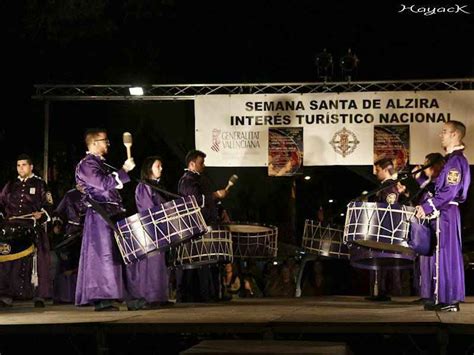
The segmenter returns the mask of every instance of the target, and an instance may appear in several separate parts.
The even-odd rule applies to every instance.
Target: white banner
[[[383,125],[409,125],[410,149],[409,163],[414,164],[422,163],[426,154],[433,152],[442,152],[439,136],[443,123],[452,120],[462,121],[467,127],[466,144],[474,135],[474,91],[423,91],[419,92],[385,92],[292,94],[250,95],[213,95],[196,97],[195,105],[196,148],[207,153],[206,166],[234,166],[251,167],[268,166],[268,128],[273,127],[303,127],[304,155],[304,166],[336,165],[372,165],[374,160],[374,126]],[[467,144],[466,154],[470,162],[474,164],[474,145]]]

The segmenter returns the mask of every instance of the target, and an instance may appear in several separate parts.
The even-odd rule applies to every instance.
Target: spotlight
[[[346,214],[343,213],[341,213],[340,216],[342,217]]]
[[[308,175],[303,178],[308,181],[309,180],[311,179],[311,176],[308,176]]]
[[[144,92],[142,87],[130,87],[129,90],[130,95],[135,96],[143,96]]]
[[[328,201],[329,203],[333,203],[335,201],[333,199],[329,199]]]

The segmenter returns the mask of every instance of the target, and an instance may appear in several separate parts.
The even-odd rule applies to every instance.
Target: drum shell
[[[30,255],[34,250],[34,246],[36,243],[38,237],[36,231],[33,227],[26,224],[16,223],[5,223],[0,230],[0,262],[15,260]]]
[[[233,262],[233,245],[231,233],[227,226],[214,225],[209,227],[209,231],[203,235],[181,244],[172,250],[172,257],[174,261],[174,266],[186,269],[196,268],[204,265]]]
[[[137,261],[146,257],[148,253],[155,252],[162,252],[168,250],[172,247],[203,234],[207,231],[207,226],[194,196],[189,196],[173,200],[139,213],[135,214],[116,223],[117,230],[114,234],[121,254],[126,264]]]
[[[274,258],[277,256],[278,246],[278,228],[274,226],[269,225],[245,222],[234,222],[236,223],[227,224],[232,234],[234,257],[239,258]]]
[[[368,248],[391,251],[399,253],[412,253],[409,243],[409,234],[410,222],[414,217],[414,208],[409,206],[394,204],[367,202],[351,202],[348,206],[344,231],[344,242],[350,245],[357,244]]]
[[[349,253],[348,246],[343,241],[343,228],[340,228],[328,226],[322,226],[321,223],[316,223],[311,220],[306,220],[304,230],[302,241],[302,247],[304,251],[311,254],[315,254],[319,256],[338,259],[349,259]]]

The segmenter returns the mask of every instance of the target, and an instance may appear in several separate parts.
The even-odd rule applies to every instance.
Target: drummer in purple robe
[[[393,176],[395,172],[394,167],[393,160],[389,158],[383,158],[378,160],[374,164],[374,174],[380,183],[380,189],[377,193],[375,197],[374,202],[384,202],[389,204],[393,204],[399,201],[404,191],[404,187],[399,183],[393,185]]]
[[[394,167],[393,160],[387,157],[377,160],[374,164],[374,174],[380,183],[380,189],[375,196],[374,202],[393,204],[397,203],[404,193],[405,188],[399,183],[394,184],[393,176],[395,172]],[[389,291],[396,294],[401,294],[401,276],[399,270],[389,270],[381,268],[382,269],[371,272],[371,289],[372,295],[366,298],[367,299],[373,301],[390,301]]]
[[[124,285],[123,262],[114,238],[111,220],[124,212],[122,201],[119,191],[130,179],[127,173],[136,166],[132,158],[127,159],[120,170],[112,172],[106,164],[104,157],[107,153],[110,144],[105,129],[94,129],[86,131],[85,140],[88,150],[87,154],[78,164],[76,168],[76,183],[84,189],[85,199],[88,204],[85,217],[76,291],[75,300],[76,305],[94,304],[96,311],[119,310],[113,304],[113,300],[123,300],[127,297]]]
[[[206,154],[198,150],[193,150],[188,152],[185,159],[187,167],[178,184],[178,193],[183,196],[194,195],[201,206],[204,219],[207,225],[216,224],[219,220],[217,204],[217,200],[225,198],[229,192],[224,189],[213,191],[209,180],[203,173],[205,169],[205,160]],[[181,271],[177,269],[177,300],[180,302],[209,302],[218,298],[219,277],[216,266],[203,265],[195,269],[186,269]]]
[[[413,170],[418,172],[414,177],[419,186],[419,190],[411,197],[411,201],[415,206],[424,202],[433,197],[435,189],[435,183],[438,176],[444,165],[445,160],[442,154],[438,153],[431,153],[426,155],[424,165],[428,167],[422,171],[419,171],[421,166],[417,166]],[[430,258],[424,255],[418,255],[415,263],[414,274],[414,287],[416,292],[420,295],[420,299],[413,301],[417,303],[431,302],[429,300],[431,294],[432,280],[431,273]],[[432,219],[427,225],[433,235],[436,228],[436,220]],[[434,236],[431,242],[433,245]]]
[[[18,178],[6,184],[0,194],[0,207],[5,215],[6,223],[16,223],[27,228],[33,228],[36,232],[36,251],[23,257],[9,261],[0,262],[0,307],[6,307],[11,306],[14,299],[29,299],[33,298],[35,307],[45,307],[45,298],[50,298],[50,280],[49,273],[50,263],[49,242],[46,232],[45,225],[50,219],[48,212],[52,205],[52,198],[45,181],[33,173],[34,166],[30,157],[23,153],[17,159],[17,166]]]
[[[77,278],[77,272],[79,260],[84,219],[86,211],[86,206],[84,203],[82,188],[79,186],[66,192],[58,206],[53,212],[52,216],[53,232],[53,243],[57,258],[57,266],[53,284],[53,301],[57,303],[74,303]],[[56,241],[61,235],[64,239]]]
[[[431,277],[433,284],[429,297],[433,303],[424,305],[425,310],[448,311],[460,311],[459,302],[464,301],[465,293],[464,267],[463,263],[461,233],[461,224],[459,208],[459,204],[466,200],[470,182],[470,169],[469,164],[463,152],[464,148],[462,141],[466,133],[466,128],[463,123],[456,121],[449,121],[444,125],[440,135],[441,143],[447,154],[445,158],[446,162],[437,179],[435,185],[434,195],[416,207],[417,217],[421,218],[428,217],[436,218],[436,229],[435,233],[437,244],[434,255],[430,257]]]
[[[127,288],[130,294],[133,299],[142,299],[146,301],[145,308],[157,308],[160,306],[169,304],[168,299],[168,271],[165,260],[165,253],[153,253],[146,258],[130,264],[126,266],[127,282]],[[142,182],[137,185],[135,192],[135,199],[138,212],[142,212],[166,202],[167,202],[166,196],[145,183]],[[160,181],[162,174],[162,159],[158,156],[146,157],[141,169],[141,180],[145,181],[149,184],[160,187]]]

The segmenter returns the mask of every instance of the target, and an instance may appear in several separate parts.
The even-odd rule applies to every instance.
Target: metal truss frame
[[[132,85],[35,85],[35,94],[31,97],[36,100],[59,101],[77,101],[84,100],[88,101],[101,100],[154,100],[158,101],[173,100],[194,100],[197,95],[227,95],[250,94],[296,94],[319,93],[362,92],[407,91],[423,91],[446,90],[450,91],[474,89],[474,78],[466,78],[462,79],[420,80],[392,81],[369,81],[335,82],[293,83],[259,83],[213,84],[178,84],[156,85],[143,85],[144,96],[131,96],[128,90]]]
[[[246,83],[224,84],[177,84],[155,85],[143,85],[144,96],[133,96],[129,94],[129,88],[137,85],[87,85],[83,84],[77,85],[54,85],[42,84],[34,85],[35,92],[31,99],[44,101],[44,159],[43,164],[44,171],[48,171],[50,102],[55,101],[151,101],[184,100],[193,101],[197,96],[204,95],[270,94],[297,94],[320,93],[363,92],[408,91],[427,91],[444,90],[448,91],[467,90],[474,90],[474,78],[466,78],[462,79],[413,80],[395,81],[359,81],[337,82],[289,83]],[[47,183],[48,176],[44,177]]]

